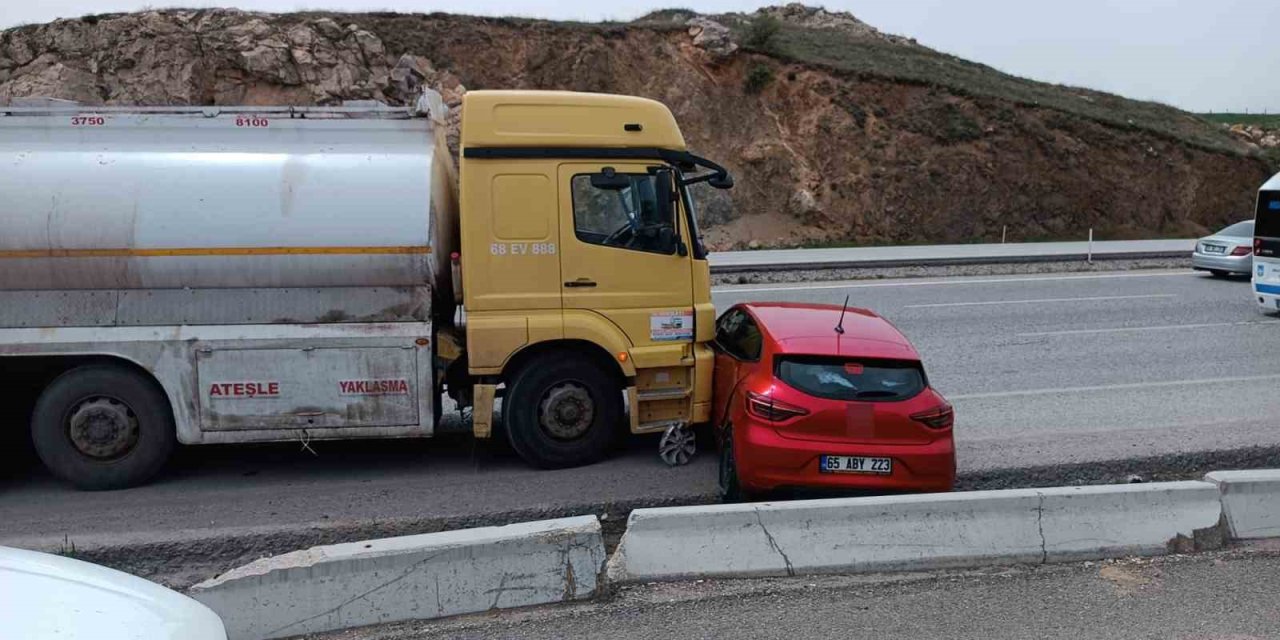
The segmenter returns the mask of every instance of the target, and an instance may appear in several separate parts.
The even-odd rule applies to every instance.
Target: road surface
[[[1257,445],[1280,446],[1280,320],[1259,315],[1251,301],[1248,282],[1216,279],[1184,271],[1133,272],[742,286],[716,289],[718,308],[743,300],[809,300],[851,304],[875,309],[894,321],[921,349],[932,382],[956,404],[958,456],[961,475],[1073,464],[1088,469],[1093,463],[1168,454],[1200,454]],[[108,493],[79,493],[55,481],[33,464],[7,466],[0,480],[0,544],[49,548],[70,544],[86,547],[258,535],[262,538],[240,551],[252,555],[328,541],[471,525],[499,520],[609,510],[609,506],[706,501],[714,491],[715,462],[706,454],[687,467],[668,469],[657,460],[654,438],[635,439],[628,450],[607,461],[579,469],[535,472],[501,446],[455,438],[442,441],[323,443],[188,449],[164,476],[150,486]],[[218,554],[215,544],[200,553]],[[1026,482],[1043,484],[1043,474]]]
[[[657,584],[627,589],[607,603],[538,608],[430,622],[407,623],[307,636],[308,640],[417,640],[429,638],[517,638],[533,640],[544,638],[678,639],[695,638],[769,639],[798,638],[863,638],[883,640],[934,638],[989,640],[1080,640],[1256,640],[1280,638],[1280,559],[1273,548],[1265,546],[1222,553],[1155,559],[1132,559],[1051,566],[990,568],[978,571]]]

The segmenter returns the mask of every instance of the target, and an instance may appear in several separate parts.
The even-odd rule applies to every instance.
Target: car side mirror
[[[631,186],[631,178],[624,174],[618,174],[613,167],[604,167],[600,173],[592,174],[590,180],[592,186],[601,190],[619,191]]]

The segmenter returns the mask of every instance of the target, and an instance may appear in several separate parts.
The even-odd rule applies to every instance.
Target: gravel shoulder
[[[1053,639],[1115,639],[1244,640],[1280,637],[1280,541],[1272,540],[1210,553],[1149,559],[1135,558],[1056,565],[990,567],[982,570],[740,580],[719,580],[643,585],[621,589],[603,602],[506,611],[427,622],[412,622],[307,636],[307,640],[413,640],[429,638],[691,638],[786,638],[847,637],[889,639],[947,638],[992,640]]]

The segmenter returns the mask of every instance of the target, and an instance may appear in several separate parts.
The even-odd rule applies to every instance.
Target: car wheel
[[[737,469],[736,460],[734,452],[732,426],[725,428],[722,439],[719,455],[718,490],[721,501],[727,503],[741,502],[746,501],[747,496],[741,485]]]
[[[108,365],[91,365],[76,368],[60,375],[42,392],[33,410],[31,425],[32,441],[38,455],[51,472],[81,489],[98,490],[125,488],[145,483],[163,467],[176,445],[175,425],[168,399],[154,381],[127,368]]]
[[[589,360],[561,355],[551,359],[538,359],[523,367],[510,381],[503,404],[503,419],[510,445],[528,463],[541,468],[561,468],[584,465],[601,460],[615,440],[622,417],[621,390],[615,380],[617,376]]]

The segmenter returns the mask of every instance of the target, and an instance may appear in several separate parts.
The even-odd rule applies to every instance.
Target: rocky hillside
[[[1168,107],[1015,78],[879,31],[847,15],[788,4],[747,15],[702,16],[679,10],[659,12],[629,24],[585,24],[444,15],[298,13],[275,15],[223,10],[172,10],[86,17],[0,31],[0,102],[28,96],[51,96],[95,104],[325,104],[351,99],[405,100],[424,84],[438,88],[455,105],[467,88],[546,88],[643,95],[670,104],[695,151],[726,163],[739,178],[731,195],[707,191],[707,238],[717,247],[996,241],[1006,225],[1010,241],[1082,238],[1090,226],[1103,238],[1195,235],[1250,214],[1254,190],[1269,174],[1275,157],[1222,127]]]

